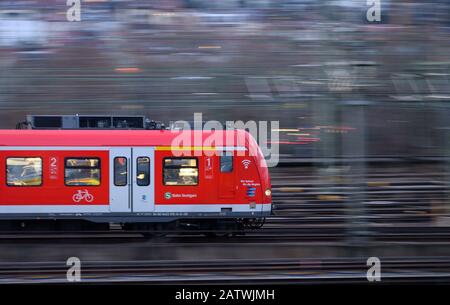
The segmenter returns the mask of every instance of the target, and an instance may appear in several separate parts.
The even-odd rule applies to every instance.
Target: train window
[[[128,173],[127,158],[125,157],[116,157],[114,160],[114,185],[117,186],[125,186],[127,185],[128,177]]]
[[[187,186],[192,185],[198,185],[198,166],[197,159],[193,158],[165,158],[164,161],[164,185],[183,185]]]
[[[137,172],[136,170],[137,178],[137,185],[140,186],[146,186],[150,185],[150,158],[146,157],[138,157],[137,160]]]
[[[220,156],[220,171],[223,172],[227,173],[228,172],[232,172],[233,170],[233,156],[229,156],[225,155],[224,156]]]
[[[101,177],[101,172],[100,159],[96,158],[68,158],[65,162],[65,184],[69,186],[96,186],[100,185]]]
[[[6,158],[7,182],[7,186],[38,186],[42,185],[42,159],[35,157],[16,157],[12,158]]]

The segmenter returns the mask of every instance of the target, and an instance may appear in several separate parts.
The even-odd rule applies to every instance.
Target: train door
[[[218,198],[235,198],[236,194],[236,190],[235,175],[236,170],[234,168],[234,156],[225,154],[219,157],[219,169]]]
[[[130,173],[131,159],[131,148],[110,148],[110,153],[110,212],[131,212],[132,204],[131,196],[132,192],[132,186]]]
[[[132,150],[132,192],[131,199],[132,197],[132,212],[150,212],[154,211],[154,191],[155,187],[154,160],[154,148],[146,147],[134,147]]]

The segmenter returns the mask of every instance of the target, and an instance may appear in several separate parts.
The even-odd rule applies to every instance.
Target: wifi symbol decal
[[[245,169],[248,169],[249,165],[250,165],[251,161],[247,159],[246,159],[242,161],[243,166],[244,164]]]

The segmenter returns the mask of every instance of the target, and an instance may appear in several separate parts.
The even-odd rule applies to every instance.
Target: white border
[[[78,213],[110,213],[109,205],[0,205],[0,213],[8,214],[19,213],[36,213],[40,214],[44,213],[48,214],[63,213],[69,213],[73,214]]]
[[[250,204],[244,204],[155,204],[155,212],[211,212],[220,213],[223,208],[231,209],[232,212],[253,212],[258,213],[262,211],[271,211],[271,204],[254,204],[255,208],[250,208]]]

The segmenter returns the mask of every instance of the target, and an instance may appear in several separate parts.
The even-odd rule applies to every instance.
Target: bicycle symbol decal
[[[88,192],[88,190],[84,189],[86,190],[79,190],[73,195],[72,200],[77,203],[82,202],[80,201],[84,200],[89,203],[90,203],[94,200],[94,196]]]

